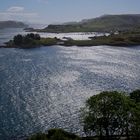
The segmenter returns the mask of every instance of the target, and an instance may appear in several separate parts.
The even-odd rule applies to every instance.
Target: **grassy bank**
[[[116,34],[112,34],[108,36],[93,37],[89,38],[92,40],[69,40],[64,42],[65,46],[74,46],[72,45],[81,46],[95,46],[102,45],[117,46],[131,46],[140,45],[140,32],[121,32],[123,33]]]

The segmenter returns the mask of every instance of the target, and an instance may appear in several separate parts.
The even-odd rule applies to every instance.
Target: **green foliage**
[[[131,133],[135,138],[140,139],[140,104],[139,106],[137,103],[136,108],[133,109],[133,118],[131,124]]]
[[[132,31],[134,32],[121,32],[118,34],[113,34],[113,33],[108,36],[102,36],[94,37],[90,37],[91,40],[76,40],[70,39],[63,41],[65,40],[61,40],[55,37],[56,38],[42,38],[37,34],[33,34],[33,33],[25,35],[26,36],[19,35],[15,36],[12,42],[12,40],[11,40],[5,44],[7,44],[7,47],[15,47],[26,48],[30,48],[40,46],[48,46],[60,44],[60,45],[69,46],[95,46],[102,45],[119,46],[130,46],[139,45],[140,43],[140,32],[136,31]]]
[[[100,137],[105,136],[109,139],[111,136],[116,135],[120,136],[125,135],[128,137],[130,135],[136,135],[134,131],[133,133],[133,129],[139,128],[140,130],[139,123],[139,117],[138,117],[140,112],[139,108],[137,108],[135,103],[127,96],[123,93],[120,93],[116,91],[112,91],[114,92],[103,92],[97,95],[95,95],[88,99],[86,103],[86,107],[84,113],[85,114],[83,119],[84,127],[84,131],[89,135],[93,135],[95,134]],[[136,125],[137,123],[137,127]]]
[[[55,37],[56,38],[41,38],[39,34],[35,34],[32,33],[28,34],[24,36],[20,35],[16,35],[13,40],[11,40],[5,44],[7,44],[7,47],[15,47],[26,48],[30,48],[40,46],[42,45],[43,47],[43,45],[46,46],[56,45],[60,40]]]
[[[13,41],[15,45],[19,45],[23,43],[23,36],[19,34],[20,35],[15,36],[13,40]]]
[[[41,38],[40,43],[41,44],[45,46],[47,46],[50,45],[48,46],[55,45],[56,45],[59,40],[60,39],[54,38]]]
[[[118,46],[130,46],[139,45],[140,43],[140,32],[122,32],[116,35],[114,34],[112,34],[108,36],[91,37],[89,38],[92,40],[70,40],[64,41],[64,45],[69,46],[75,46],[73,45],[80,46],[94,46],[103,45]],[[133,41],[132,39],[133,37]]]
[[[37,133],[39,134],[34,135],[27,139],[30,140],[49,140],[47,137],[47,135],[42,133]]]
[[[83,140],[81,139],[88,140],[96,140],[100,139],[105,140],[114,140],[122,138],[133,139],[139,139],[140,137],[140,117],[139,119],[140,113],[140,109],[139,100],[135,100],[140,97],[139,96],[139,92],[140,90],[137,90],[133,92],[129,96],[124,93],[115,91],[109,91],[111,92],[105,91],[100,93],[100,94],[90,97],[86,102],[86,106],[82,111],[82,115],[84,127],[84,130],[86,134],[91,136],[93,137],[89,137],[81,138],[71,133],[65,131],[61,129],[54,129],[48,130],[47,134],[43,134],[39,133],[30,137],[28,140]]]
[[[136,136],[138,138],[140,138],[140,90],[138,90],[140,89],[136,90],[130,93],[130,97],[136,104],[136,108],[134,110],[135,115],[134,115],[133,119],[133,123],[134,123],[132,127],[132,134]]]
[[[52,129],[48,131],[48,138],[50,138],[52,140],[78,140],[81,139],[77,136],[71,133],[69,133],[61,129]]]
[[[38,45],[42,45],[40,44],[40,40],[41,38],[39,34],[35,34],[31,33],[29,34],[28,34],[24,36],[19,34],[15,36],[14,37],[12,41],[11,39],[8,43],[7,41],[7,46],[11,47],[16,46],[14,47],[27,48],[34,47]]]
[[[50,129],[52,130],[48,130],[48,134],[40,134],[34,135],[30,138],[27,140],[79,140],[81,139],[77,136],[71,133],[65,131],[61,129]]]
[[[36,40],[40,40],[41,38],[39,34],[34,34],[34,39]]]
[[[130,98],[134,100],[136,103],[140,103],[140,90],[136,90],[130,93]]]
[[[24,37],[34,40],[40,40],[40,36],[41,35],[37,34],[29,33],[31,34],[28,34]]]

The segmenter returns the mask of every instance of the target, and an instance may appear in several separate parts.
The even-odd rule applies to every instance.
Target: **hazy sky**
[[[64,22],[71,21],[78,21],[82,19],[91,18],[99,16],[106,14],[136,14],[134,13],[140,14],[140,0],[0,0],[1,1],[0,8],[0,20],[19,20],[31,22],[45,23],[49,24],[50,23]]]

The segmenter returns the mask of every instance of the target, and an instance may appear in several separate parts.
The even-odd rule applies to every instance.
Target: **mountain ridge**
[[[11,28],[24,28],[28,27],[28,25],[20,21],[8,20],[6,21],[0,21],[0,29]]]
[[[88,19],[81,20],[80,22],[73,22],[72,24],[68,23],[55,25],[52,24],[48,25],[49,26],[45,28],[40,30],[36,30],[36,31],[43,32],[59,32],[57,33],[64,32],[105,32],[118,31],[131,30],[140,28],[140,14],[125,14],[121,15],[104,15],[96,18]]]

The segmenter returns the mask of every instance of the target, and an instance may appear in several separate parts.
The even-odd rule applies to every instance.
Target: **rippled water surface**
[[[86,47],[82,48],[74,47],[65,47],[55,46],[53,47],[43,47],[35,49],[29,49],[25,50],[19,49],[0,49],[0,139],[4,140],[13,137],[23,136],[34,133],[34,132],[45,131],[50,128],[63,128],[69,131],[81,134],[82,130],[81,126],[79,124],[79,109],[83,106],[86,99],[92,95],[104,90],[116,90],[129,91],[140,88],[140,47],[126,48],[102,46],[94,47]]]

